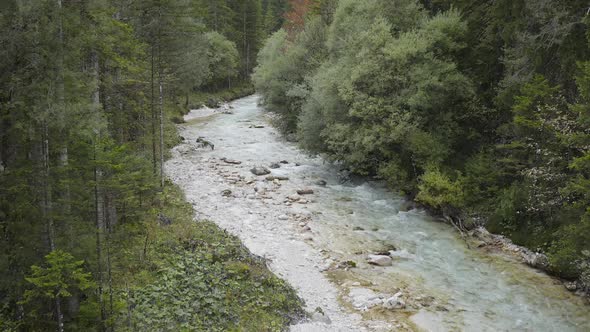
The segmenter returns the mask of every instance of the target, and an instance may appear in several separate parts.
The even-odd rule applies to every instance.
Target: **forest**
[[[182,193],[165,178],[164,165],[169,149],[180,141],[174,126],[190,106],[253,93],[248,79],[263,39],[282,25],[286,1],[155,0],[139,1],[115,0],[8,0],[0,4],[0,249],[0,331],[47,331],[182,330],[227,330],[241,326],[251,330],[278,329],[299,315],[299,301],[290,287],[275,277],[233,237],[208,222],[194,224],[192,207],[183,200]],[[278,294],[265,302],[269,294]]]
[[[590,54],[589,6],[585,1],[510,0],[488,1],[463,0],[385,1],[323,0],[300,2],[297,12],[303,19],[286,26],[268,39],[260,53],[253,80],[265,107],[279,116],[278,125],[285,135],[296,136],[302,146],[310,152],[323,155],[354,173],[384,179],[391,189],[403,194],[445,218],[462,232],[482,225],[492,232],[505,235],[518,244],[547,255],[548,259],[535,264],[565,279],[577,280],[581,288],[590,289]]]
[[[293,285],[269,270],[266,258],[255,256],[238,238],[211,221],[195,220],[195,206],[189,203],[180,186],[166,176],[166,163],[176,145],[187,143],[177,130],[187,112],[205,105],[213,109],[230,100],[255,94],[281,134],[312,156],[321,156],[346,172],[387,183],[388,188],[443,218],[462,234],[481,226],[547,258],[532,265],[575,285],[574,289],[590,294],[590,8],[587,1],[573,0],[110,0],[2,0],[0,8],[0,218],[0,331],[281,331],[310,317],[325,319],[320,306],[312,314]],[[333,262],[332,270],[347,272],[358,264],[354,261]],[[278,204],[308,204],[300,197],[281,199]],[[270,184],[280,187],[279,177],[270,176]],[[245,129],[270,129],[255,123]],[[279,167],[301,166],[284,160]],[[241,161],[225,160],[235,168]]]

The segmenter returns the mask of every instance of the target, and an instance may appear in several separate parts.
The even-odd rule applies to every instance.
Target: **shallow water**
[[[274,130],[268,127],[264,113],[256,104],[257,98],[253,96],[233,102],[235,115],[221,114],[195,119],[182,126],[182,135],[187,138],[188,146],[200,135],[215,143],[215,150],[192,149],[168,163],[169,172],[185,191],[203,217],[220,220],[227,216],[246,216],[234,230],[239,235],[255,218],[274,219],[259,230],[262,235],[282,225],[273,218],[279,213],[304,213],[312,216],[311,226],[313,238],[308,245],[336,261],[353,260],[359,267],[330,276],[338,288],[343,303],[354,280],[378,292],[392,294],[401,289],[408,298],[408,303],[418,303],[423,297],[432,297],[429,304],[412,306],[400,313],[375,312],[370,319],[407,321],[410,328],[437,331],[590,331],[590,308],[553,279],[505,256],[486,252],[480,249],[469,249],[454,229],[436,220],[423,211],[413,210],[403,213],[404,200],[388,191],[379,182],[369,181],[353,184],[341,184],[335,167],[318,158],[310,158],[290,143],[285,143]],[[243,161],[241,166],[227,165],[226,170],[250,178],[249,167],[285,160],[291,163],[273,171],[272,175],[286,175],[291,179],[270,191],[268,201],[252,200],[253,189],[245,185],[231,185],[217,179],[191,187],[186,181],[199,182],[200,173],[190,176],[189,161],[203,172],[210,172],[202,162],[223,157]],[[392,267],[376,267],[364,263],[366,254],[390,245],[396,246]],[[307,205],[284,206],[284,197],[302,187],[312,187],[315,193]],[[217,192],[222,188],[230,188],[236,193],[233,201],[222,198]],[[325,188],[314,184],[319,178],[328,182]],[[251,185],[267,186],[261,177]],[[263,124],[266,128],[249,128],[254,124]],[[241,236],[247,246],[249,239]]]

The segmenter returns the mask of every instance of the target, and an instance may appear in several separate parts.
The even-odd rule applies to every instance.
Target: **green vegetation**
[[[129,251],[124,264],[135,267],[119,278],[129,285],[127,289],[121,289],[127,307],[116,330],[207,331],[279,331],[293,321],[303,317],[302,304],[293,289],[269,272],[263,259],[252,255],[236,238],[219,229],[215,224],[206,221],[194,223],[192,207],[184,201],[180,191],[171,185],[160,197],[164,215],[172,220],[172,225],[164,226],[153,224],[149,225],[145,235],[139,236],[133,245],[127,247]]]
[[[99,0],[85,1],[45,0],[33,1],[7,0],[0,5],[1,48],[0,53],[0,272],[0,331],[16,331],[213,330],[236,330],[277,331],[302,315],[301,304],[294,291],[270,273],[261,259],[252,256],[236,239],[207,222],[194,222],[192,208],[184,202],[179,190],[164,179],[164,163],[169,149],[180,141],[173,125],[192,103],[199,105],[211,99],[228,99],[252,92],[248,79],[263,39],[282,24],[286,1],[217,1],[159,0],[133,1]]]
[[[506,234],[517,243],[549,254],[552,272],[564,277],[583,280],[589,290],[590,260],[590,159],[589,155],[590,129],[590,61],[588,5],[585,1],[547,1],[525,0],[511,1],[440,0],[432,1],[403,0],[399,1],[310,0],[299,2],[298,17],[305,17],[272,34],[259,54],[259,64],[252,77],[267,109],[280,115],[282,132],[299,136],[301,146],[314,153],[321,153],[360,174],[381,176],[392,187],[461,225],[484,225],[494,232]]]

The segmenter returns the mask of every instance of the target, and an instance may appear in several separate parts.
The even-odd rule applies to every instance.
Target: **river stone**
[[[281,215],[277,218],[280,220],[284,220],[282,221],[287,220],[289,219],[287,215]]]
[[[401,309],[405,308],[406,304],[405,303],[401,298],[402,294],[403,293],[399,292],[398,293],[391,297],[383,301],[383,307],[394,310],[397,309]]]
[[[356,310],[366,311],[383,303],[382,295],[377,294],[373,291],[371,289],[355,287],[350,289],[349,294],[349,300]]]
[[[326,314],[322,312],[314,311],[311,315],[311,321],[325,324],[331,324],[331,320]]]
[[[273,162],[275,163],[271,163],[269,166],[269,168],[273,169],[277,169],[281,167],[279,163]]]
[[[283,164],[287,164],[290,163],[286,160],[282,160],[278,163]]]
[[[549,266],[549,262],[547,256],[541,253],[533,253],[531,254],[526,256],[525,259],[526,263],[531,266],[540,269],[545,269]]]
[[[302,195],[309,195],[314,193],[314,191],[313,190],[309,188],[307,188],[303,189],[297,190],[297,194]]]
[[[261,176],[266,175],[271,173],[269,169],[265,167],[261,166],[256,166],[258,167],[255,167],[250,170],[254,175]]]
[[[289,201],[294,202],[301,200],[301,196],[297,194],[293,195],[292,195],[288,197],[288,199]]]
[[[368,255],[367,259],[369,264],[379,266],[391,266],[392,264],[392,258],[388,256],[382,255]]]
[[[328,183],[324,180],[319,180],[315,182],[316,185],[325,187],[327,184]]]
[[[268,181],[272,181],[276,180],[281,181],[288,181],[289,179],[288,177],[284,176],[267,176],[266,179]]]
[[[228,164],[233,164],[238,165],[242,163],[243,162],[231,159],[226,158],[222,158],[219,160],[223,161]]]
[[[226,189],[222,191],[222,196],[227,197],[231,196],[232,192],[231,190],[227,189]]]

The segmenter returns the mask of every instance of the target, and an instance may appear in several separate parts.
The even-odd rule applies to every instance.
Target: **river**
[[[329,318],[330,322],[318,319],[292,326],[293,331],[584,331],[590,331],[590,307],[584,304],[582,299],[570,293],[555,279],[524,265],[508,255],[484,248],[470,249],[456,231],[420,210],[407,210],[408,203],[385,188],[381,182],[368,180],[341,183],[337,168],[319,158],[308,156],[293,144],[285,141],[268,123],[269,116],[257,105],[257,96],[251,96],[231,103],[233,115],[195,109],[185,117],[186,123],[178,126],[185,142],[173,149],[173,156],[166,164],[167,175],[183,189],[189,202],[193,204],[197,218],[211,220],[239,237],[252,252],[268,259],[270,269],[291,284],[305,301],[310,312],[319,307]],[[255,176],[249,170],[255,166],[266,166],[279,161],[288,161],[270,175],[289,177],[288,181],[267,181],[264,176]],[[383,267],[366,264],[367,254],[392,248],[393,265]],[[397,293],[405,303],[405,308],[393,310],[374,304]],[[197,137],[203,137],[215,145],[214,149],[198,146]],[[297,189],[313,188],[313,195],[293,197]],[[353,261],[357,266],[347,268],[339,263]],[[241,164],[227,163],[221,158],[228,158]],[[328,182],[325,186],[318,184],[319,179]]]

